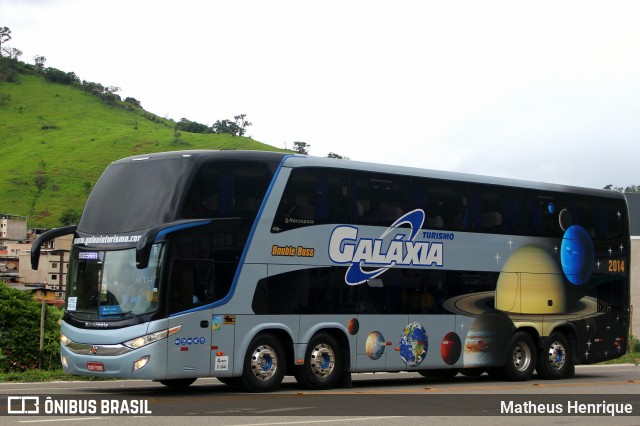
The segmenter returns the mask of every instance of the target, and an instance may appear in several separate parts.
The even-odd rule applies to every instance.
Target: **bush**
[[[69,85],[71,85],[79,82],[79,78],[72,72],[65,72],[55,68],[49,67],[44,70],[44,76],[46,80],[53,82]]]
[[[33,299],[31,291],[21,291],[10,288],[0,281],[0,372],[16,372],[37,368],[39,364],[40,325],[41,303]],[[62,317],[63,313],[61,309],[46,305],[45,318],[45,326],[42,368],[48,370],[61,368],[60,359],[59,339],[60,333],[58,322]]]

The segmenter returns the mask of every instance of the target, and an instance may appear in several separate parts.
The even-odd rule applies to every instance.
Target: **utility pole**
[[[40,333],[39,356],[39,360],[38,364],[40,369],[42,369],[43,363],[44,341],[44,333],[45,315],[46,303],[44,295],[41,300],[41,305],[40,328]]]

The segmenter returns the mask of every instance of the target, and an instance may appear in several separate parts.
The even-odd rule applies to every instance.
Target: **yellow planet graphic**
[[[534,246],[523,246],[514,252],[505,263],[498,279],[495,294],[495,308],[503,312],[521,314],[559,314],[567,311],[567,296],[564,284],[563,273],[551,255],[541,248]]]
[[[514,251],[504,264],[497,280],[495,291],[485,291],[455,296],[444,301],[443,306],[448,312],[459,314],[482,315],[495,311],[507,314],[512,321],[565,321],[599,315],[597,301],[594,297],[585,296],[575,300],[569,295],[563,272],[554,257],[542,248],[531,245],[525,245]]]

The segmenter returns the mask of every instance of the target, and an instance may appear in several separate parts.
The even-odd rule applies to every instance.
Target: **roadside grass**
[[[112,380],[114,379],[99,377],[94,377],[74,376],[66,374],[61,368],[56,370],[30,370],[22,372],[0,373],[0,383],[14,382],[27,383],[47,382],[58,381],[97,381]]]
[[[640,352],[632,352],[626,354],[619,358],[612,360],[605,361],[597,364],[605,365],[616,364],[633,364],[637,366],[640,365]]]
[[[100,99],[77,88],[49,82],[37,75],[20,75],[18,83],[1,83],[2,93],[10,95],[10,101],[0,104],[0,171],[0,198],[3,210],[10,209],[6,213],[29,216],[29,227],[56,227],[63,212],[68,209],[81,211],[91,189],[107,166],[114,160],[138,154],[166,151],[200,149],[226,149],[283,151],[278,148],[261,143],[250,138],[221,134],[201,134],[175,131],[175,122],[154,115],[139,108],[108,105]]]

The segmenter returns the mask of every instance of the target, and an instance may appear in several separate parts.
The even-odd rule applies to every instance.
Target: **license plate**
[[[103,372],[105,371],[104,366],[102,362],[87,362],[87,369],[90,371]]]

